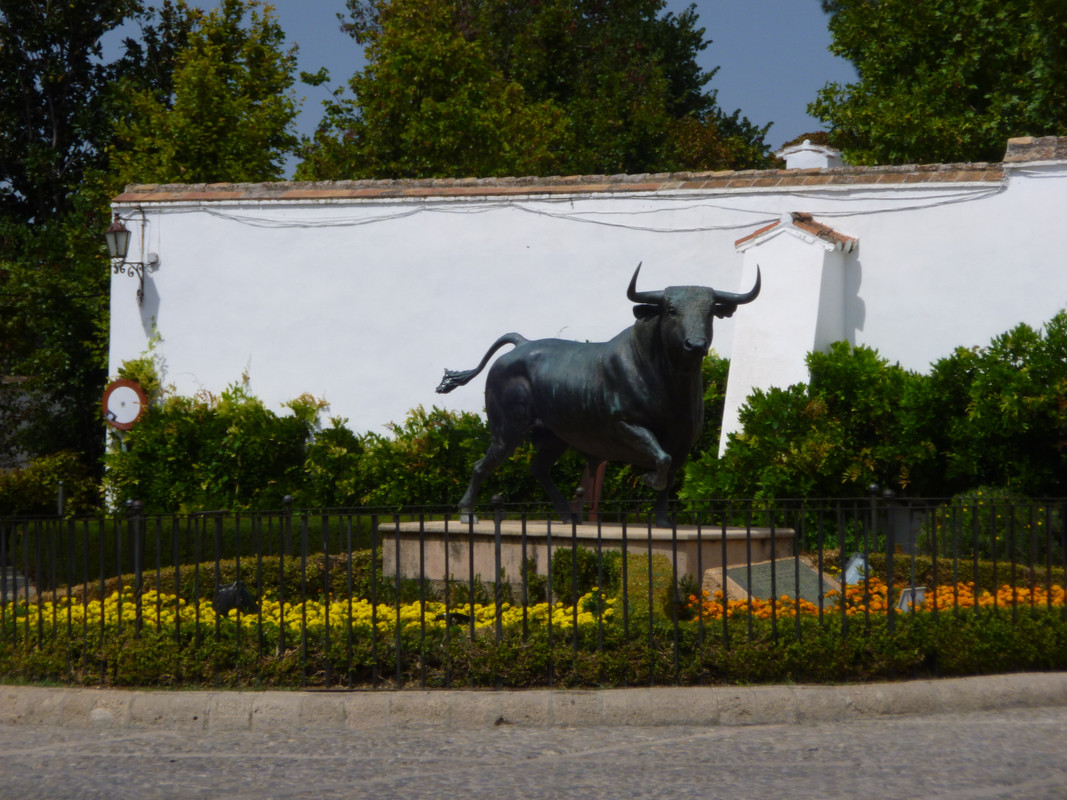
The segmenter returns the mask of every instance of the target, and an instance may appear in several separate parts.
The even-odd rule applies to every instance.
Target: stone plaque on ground
[[[821,594],[825,597],[826,593],[840,588],[839,583],[824,574],[820,576],[816,566],[803,556],[798,560],[792,557],[752,564],[751,566],[739,565],[728,567],[726,571],[726,592],[729,600],[747,599],[749,592],[754,599],[768,600],[773,596],[782,597],[801,598],[817,605]],[[723,588],[723,577],[719,568],[706,571],[703,587],[709,594]]]

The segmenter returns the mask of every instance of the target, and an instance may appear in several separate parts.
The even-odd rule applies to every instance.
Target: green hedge
[[[567,632],[532,629],[525,638],[517,631],[506,631],[498,643],[492,634],[468,635],[463,627],[403,633],[398,651],[393,637],[348,636],[339,625],[330,641],[289,642],[283,650],[247,631],[235,635],[233,627],[184,630],[181,636],[146,631],[136,637],[131,626],[105,637],[60,634],[7,640],[0,649],[0,675],[8,681],[146,686],[293,687],[341,684],[395,686],[398,669],[401,685],[471,687],[596,687],[663,684],[708,685],[735,683],[825,683],[988,674],[1016,671],[1067,669],[1067,622],[1061,609],[1023,613],[1013,620],[1010,609],[978,612],[900,615],[891,631],[884,617],[850,621],[846,629],[839,618],[802,619],[798,636],[791,620],[774,631],[766,620],[734,619],[727,626],[692,623],[642,625],[632,620],[627,633],[617,624],[581,628],[576,640]]]

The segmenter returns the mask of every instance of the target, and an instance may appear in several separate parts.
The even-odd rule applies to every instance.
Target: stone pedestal
[[[493,520],[482,520],[471,526],[457,522],[434,521],[379,525],[385,576],[395,576],[399,564],[401,577],[416,578],[421,574],[432,582],[449,578],[467,582],[473,575],[485,582],[494,581],[498,561],[508,583],[520,581],[523,559],[532,560],[538,575],[547,575],[549,543],[552,551],[577,545],[592,550],[622,550],[635,555],[662,554],[672,561],[677,553],[678,579],[688,576],[698,582],[703,571],[723,565],[723,528],[679,527],[676,532],[666,529],[609,524],[573,526],[543,521],[503,521],[498,535]],[[771,528],[729,528],[725,530],[725,562],[730,566],[784,557],[793,554],[793,529]]]

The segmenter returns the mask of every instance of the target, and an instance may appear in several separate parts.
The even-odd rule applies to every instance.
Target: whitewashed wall
[[[533,189],[504,196],[456,197],[427,187],[423,196],[330,199],[319,184],[307,199],[276,200],[277,192],[194,192],[172,187],[132,187],[113,204],[135,234],[130,259],[158,252],[159,268],[146,276],[144,305],[138,307],[135,282],[120,274],[112,278],[110,370],[145,351],[153,329],[160,335],[167,380],[180,392],[219,391],[247,374],[252,390],[273,408],[305,391],[323,397],[356,431],[378,431],[418,404],[481,411],[483,403],[481,379],[447,396],[433,393],[444,368],[472,368],[497,335],[512,329],[530,337],[606,340],[633,321],[625,289],[637,262],[644,262],[639,289],[697,282],[732,291],[748,290],[742,271],[745,257],[761,258],[758,246],[743,256],[734,243],[788,212],[801,211],[859,243],[843,260],[843,318],[846,339],[876,347],[885,357],[920,371],[958,345],[979,345],[1021,321],[1039,325],[1067,305],[1067,157],[1005,164],[1002,180],[970,180],[962,169],[923,184],[823,181],[804,186],[674,188],[665,179],[655,191],[582,191],[554,196]],[[729,320],[717,321],[713,346],[721,354],[758,364],[759,352],[731,353],[733,327],[742,314],[752,324],[796,313],[794,295],[771,291]],[[756,381],[776,383],[773,370]]]

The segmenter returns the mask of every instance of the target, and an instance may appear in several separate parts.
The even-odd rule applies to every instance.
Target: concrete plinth
[[[402,577],[417,578],[421,574],[428,580],[439,581],[448,577],[461,581],[471,580],[473,552],[473,575],[487,582],[495,578],[498,560],[508,582],[519,582],[524,559],[532,560],[538,575],[547,575],[549,545],[552,551],[577,545],[589,549],[620,550],[624,547],[629,554],[661,554],[672,560],[676,551],[678,578],[686,576],[699,581],[703,570],[723,566],[723,529],[686,526],[673,530],[612,524],[575,526],[541,521],[503,521],[498,536],[495,524],[490,520],[477,522],[472,526],[455,522],[434,521],[380,525],[384,574],[395,577],[398,562]],[[793,553],[793,529],[771,528],[730,528],[725,529],[725,559],[727,567],[787,556]]]

